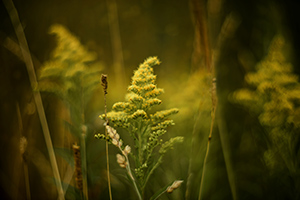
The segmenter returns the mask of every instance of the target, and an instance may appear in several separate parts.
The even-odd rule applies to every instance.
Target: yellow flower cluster
[[[154,113],[156,114],[150,115],[150,117],[153,122],[157,121],[162,120],[171,115],[176,114],[180,111],[178,110],[180,109],[174,108],[173,109],[165,110]]]
[[[127,102],[118,102],[113,105],[112,110],[107,116],[110,122],[113,122],[114,126],[128,128],[130,120],[135,120],[140,117],[146,121],[151,120],[146,112],[156,105],[160,105],[162,103],[161,99],[156,98],[164,92],[164,90],[156,87],[155,83],[156,77],[153,73],[153,66],[161,63],[156,57],[150,57],[144,61],[134,73],[132,80],[132,84],[128,88],[128,93],[125,98]],[[172,113],[165,113],[165,117],[171,114],[177,113],[177,112],[172,111]],[[163,120],[164,116],[157,117],[158,120]],[[100,118],[104,119],[105,116],[101,114]]]
[[[147,119],[148,117],[147,118],[147,113],[143,110],[138,110],[129,117],[132,119],[137,119],[138,117],[142,117],[143,119]]]
[[[163,144],[162,145],[159,151],[160,154],[165,154],[168,150],[173,148],[174,144],[177,143],[183,142],[184,138],[179,136],[177,137],[171,138],[171,139]]]
[[[157,87],[155,83],[156,79],[156,75],[153,75],[153,66],[161,63],[156,57],[150,57],[144,61],[134,73],[131,84],[128,88],[128,92],[125,98],[125,102],[118,102],[113,105],[111,112],[107,113],[107,119],[116,127],[121,127],[126,129],[134,140],[134,144],[136,155],[134,156],[135,160],[135,174],[141,187],[141,191],[144,191],[145,187],[150,176],[162,161],[163,156],[167,150],[172,148],[175,143],[183,141],[183,137],[175,137],[164,143],[162,137],[166,132],[166,128],[174,124],[173,120],[167,119],[170,115],[177,114],[179,110],[176,108],[160,111],[150,114],[149,112],[154,105],[159,105],[163,102],[157,97],[165,91],[162,89]],[[120,137],[113,128],[106,126],[108,132],[110,137],[109,140],[121,150],[122,154],[117,154],[117,161],[119,165],[127,170],[128,174],[132,179],[135,184],[134,177],[131,172],[129,160],[127,155],[131,152],[131,148],[127,146],[123,149],[121,148],[122,143],[119,139]],[[170,192],[177,188],[181,182],[178,182],[168,189]],[[158,151],[153,150],[161,145],[158,156],[154,156],[152,155]],[[101,115],[100,118],[105,119],[105,115]],[[97,136],[100,138],[101,135]]]
[[[126,113],[124,112],[110,111],[112,112],[107,113],[107,117],[111,123],[112,121],[114,125],[118,127],[122,127],[125,128],[129,126],[128,117]],[[101,119],[105,120],[105,116],[104,114],[99,116]]]
[[[151,128],[152,131],[156,131],[162,129],[164,129],[171,125],[175,125],[176,124],[172,121],[174,120],[166,120],[164,121],[159,123],[155,126]]]
[[[161,138],[160,141],[158,138],[167,132],[165,131],[167,130],[156,130],[158,131],[153,131],[150,135],[148,144],[147,145],[147,151],[151,152],[156,146],[162,143],[162,142]]]

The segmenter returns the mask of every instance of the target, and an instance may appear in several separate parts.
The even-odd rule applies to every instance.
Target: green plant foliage
[[[38,89],[41,91],[54,93],[64,101],[70,110],[71,122],[71,126],[75,126],[70,131],[77,136],[82,132],[81,127],[85,122],[84,115],[84,111],[93,93],[99,84],[100,71],[102,70],[102,66],[96,62],[96,55],[90,52],[81,44],[79,40],[68,31],[64,26],[56,24],[50,27],[50,33],[56,36],[57,41],[57,45],[52,54],[52,58],[42,66],[39,77],[39,84]]]
[[[300,85],[298,81],[298,77],[293,73],[292,65],[286,62],[283,51],[285,46],[284,40],[281,36],[277,36],[273,40],[270,46],[268,54],[261,62],[257,64],[257,71],[252,73],[248,73],[245,78],[250,87],[241,89],[235,92],[232,96],[232,100],[237,103],[245,106],[258,116],[260,122],[267,132],[270,142],[270,146],[264,155],[264,160],[270,172],[271,177],[282,176],[287,176],[279,178],[284,185],[291,188],[290,197],[293,199],[300,196],[299,191],[291,189],[293,188],[299,188],[299,175],[300,171],[299,158],[299,149],[300,103]],[[286,177],[293,177],[289,181],[285,182],[288,178]]]
[[[131,84],[128,88],[128,91],[125,102],[118,102],[113,105],[111,112],[107,113],[108,121],[116,127],[120,127],[126,129],[134,140],[135,144],[135,149],[136,155],[131,154],[135,162],[135,167],[134,174],[138,181],[138,185],[143,195],[147,183],[150,177],[162,161],[163,157],[169,149],[173,148],[174,144],[183,141],[183,137],[174,137],[167,141],[163,141],[161,137],[165,134],[168,127],[174,124],[173,120],[169,119],[170,116],[178,113],[178,109],[174,108],[167,110],[163,110],[152,113],[150,112],[153,107],[162,103],[162,101],[157,97],[164,92],[163,89],[159,88],[155,85],[156,75],[153,74],[153,66],[160,64],[160,61],[155,57],[150,57],[144,61],[134,73]],[[100,118],[105,119],[105,115],[101,115]],[[100,133],[98,137],[102,137]]]

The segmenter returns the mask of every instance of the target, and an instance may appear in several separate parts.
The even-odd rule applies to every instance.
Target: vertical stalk
[[[137,132],[138,136],[138,144],[139,142],[138,151],[138,161],[139,161],[138,165],[141,166],[143,161],[142,152],[143,151],[142,148],[142,141],[141,124],[142,123],[138,122],[138,134]]]
[[[119,27],[118,17],[118,13],[117,4],[115,0],[106,0],[108,12],[108,19],[110,31],[112,47],[114,62],[113,64],[114,70],[116,77],[116,85],[121,86],[123,85],[124,81],[125,74],[124,65],[123,54],[122,49],[122,45]]]
[[[20,144],[19,148],[22,159],[22,163],[24,172],[25,185],[26,191],[26,196],[28,200],[30,200],[31,199],[30,186],[28,170],[27,158],[26,154],[27,146],[27,140],[23,135],[20,139]]]
[[[207,23],[205,5],[205,1],[203,0],[190,0],[191,9],[193,14],[193,18],[195,27],[195,38],[194,51],[192,57],[192,61],[193,61],[192,65],[200,65],[199,60],[199,59],[203,57],[205,62],[206,63],[204,63],[208,70],[211,71],[211,55],[209,42],[208,37]],[[198,69],[198,66],[192,66],[192,69],[193,68],[197,67],[196,70]]]
[[[82,168],[83,184],[83,189],[84,199],[88,200],[88,191],[87,174],[87,167],[86,150],[86,126],[83,126],[82,131],[83,131],[81,139],[81,152]]]
[[[142,200],[142,195],[141,197],[140,191],[137,186],[135,178],[134,178],[131,170],[130,163],[128,156],[128,152],[127,152],[121,148],[121,145],[117,144],[119,145],[115,145],[119,148],[120,152],[122,152],[123,155],[122,158],[126,157],[125,158],[125,162],[121,161],[123,165],[124,166],[119,165],[122,167],[125,166],[126,170],[134,185],[134,187],[137,193],[139,200]],[[126,147],[125,148],[126,150]]]
[[[27,200],[30,200],[31,198],[30,187],[29,176],[28,169],[27,160],[26,162],[23,158],[24,163],[23,161],[24,174],[25,182],[26,190],[26,194]]]
[[[81,165],[82,169],[82,173],[83,195],[84,199],[86,200],[90,199],[88,197],[88,191],[87,174],[87,170],[86,145],[87,126],[83,125],[85,124],[85,120],[84,105],[85,105],[83,92],[82,81],[81,79],[80,84],[80,92],[81,102],[80,100],[81,111],[80,116],[81,114],[81,129],[82,133],[80,138],[81,148],[81,160],[82,164]]]
[[[196,118],[193,127],[192,136],[191,147],[190,154],[191,156],[189,160],[188,174],[186,186],[185,197],[186,200],[190,199],[191,189],[191,184],[193,180],[192,163],[193,159],[192,157],[193,151],[196,145],[195,146],[196,129],[197,122],[199,121],[201,113],[200,109],[202,104],[201,102],[199,105],[197,117]]]
[[[108,125],[107,112],[107,106],[106,99],[108,83],[107,80],[107,75],[103,74],[101,76],[101,85],[103,86],[104,94],[104,103],[105,119],[105,124]],[[109,161],[108,150],[108,141],[106,140],[106,154],[107,170],[107,176],[108,182],[109,194],[110,200],[112,200],[111,184],[110,179]],[[107,129],[105,127],[105,135],[107,139],[108,136]]]
[[[13,0],[3,0],[4,4],[10,16],[19,44],[22,54],[24,58],[25,65],[26,65],[32,89],[35,90],[38,84],[33,64],[32,60],[25,35],[23,29],[21,25],[17,11],[12,1]],[[41,124],[47,148],[49,154],[50,162],[53,172],[57,189],[58,195],[58,199],[64,199],[64,194],[62,186],[56,159],[50,134],[49,130],[41,97],[40,93],[38,91],[34,91],[33,94]]]
[[[139,200],[142,200],[142,197],[138,188],[135,180],[132,174],[129,162],[128,156],[123,154],[126,158],[127,162],[127,164],[126,169],[129,175],[132,180],[136,191],[138,196]],[[120,151],[122,151],[121,147],[120,149],[119,147]]]
[[[213,128],[215,119],[216,107],[213,107],[211,114],[211,124],[210,131],[208,139],[207,147],[205,156],[203,164],[202,174],[201,179],[199,195],[198,199],[200,200],[202,195],[202,191],[204,183],[203,183],[204,181],[204,177],[206,169],[206,163],[210,148],[210,143],[211,141]]]
[[[78,144],[73,144],[72,147],[74,154],[75,173],[75,177],[76,185],[77,189],[80,191],[82,199],[84,199],[83,190],[83,185],[82,170],[81,159],[80,150],[80,146],[76,145]]]
[[[237,200],[238,198],[237,192],[236,181],[234,170],[234,168],[232,162],[230,147],[230,141],[228,137],[229,136],[227,131],[226,124],[222,118],[220,117],[218,117],[218,123],[220,134],[220,138],[224,156],[226,169],[228,177],[230,187],[232,195],[233,200]],[[222,111],[222,108],[217,110],[219,111],[217,112],[218,116],[220,116]]]

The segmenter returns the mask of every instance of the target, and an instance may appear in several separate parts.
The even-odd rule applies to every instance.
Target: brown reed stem
[[[195,28],[195,32],[194,51],[192,57],[193,65],[198,65],[200,66],[199,60],[200,58],[204,58],[204,67],[205,65],[208,71],[212,71],[211,66],[211,54],[209,42],[208,37],[207,22],[205,6],[205,1],[203,0],[190,0],[190,5],[193,16],[193,20]],[[196,68],[193,70],[199,70],[198,66],[192,66],[192,68]]]
[[[20,144],[19,148],[22,160],[24,174],[25,184],[26,198],[29,200],[31,199],[30,187],[29,176],[28,170],[27,157],[26,153],[27,147],[27,140],[23,135],[20,139]]]
[[[108,86],[107,75],[103,74],[101,76],[101,84],[103,88],[104,94],[104,103],[105,119],[105,125],[108,125],[107,112],[107,105],[106,100],[107,90]],[[107,170],[107,176],[108,182],[109,194],[110,200],[112,200],[111,184],[110,177],[109,163],[108,148],[108,141],[106,140],[106,154]],[[108,136],[107,129],[105,127],[105,135],[107,139]]]
[[[42,101],[41,96],[39,92],[35,90],[38,84],[32,60],[27,42],[23,28],[21,25],[17,11],[12,0],[3,0],[4,4],[8,12],[16,34],[19,44],[24,60],[28,73],[31,86],[34,91],[33,94],[37,109],[38,114],[40,119],[47,148],[53,172],[58,193],[58,199],[65,199],[58,168],[56,159],[49,130]]]
[[[81,153],[82,169],[83,185],[83,189],[84,199],[88,200],[88,191],[87,174],[87,167],[86,150],[86,136],[87,128],[86,126],[82,126],[82,132],[83,132],[81,136]]]
[[[74,154],[75,173],[76,188],[81,192],[81,195],[83,192],[83,180],[82,176],[81,159],[80,150],[80,146],[76,145],[78,144],[73,144],[72,147]]]
[[[26,190],[26,194],[27,200],[30,200],[31,199],[30,186],[29,178],[28,167],[27,160],[26,162],[24,158],[23,160],[24,160],[23,164],[24,172],[25,184]]]

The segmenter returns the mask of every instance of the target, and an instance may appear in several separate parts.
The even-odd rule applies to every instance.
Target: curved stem
[[[125,157],[127,162],[126,169],[128,173],[128,174],[132,180],[133,183],[136,191],[139,198],[139,200],[142,200],[142,195],[141,197],[140,191],[137,186],[135,179],[132,174],[131,167],[130,169],[130,164],[127,154],[124,153],[120,146],[118,147],[119,149]]]
[[[151,175],[154,171],[159,165],[161,163],[162,159],[163,156],[161,155],[156,163],[147,175],[147,176],[143,184],[142,189],[144,190],[145,187]]]
[[[152,200],[155,200],[159,198],[159,197],[165,193],[166,193],[167,190],[165,190],[156,197],[154,197],[156,198]]]
[[[202,172],[200,187],[199,195],[198,199],[200,200],[201,198],[203,186],[205,184],[203,184],[205,172],[206,167],[206,163],[210,147],[210,143],[212,135],[213,128],[215,119],[216,108],[217,107],[213,108],[212,113],[212,119],[211,123],[210,132],[208,140],[207,148],[204,160]]]

